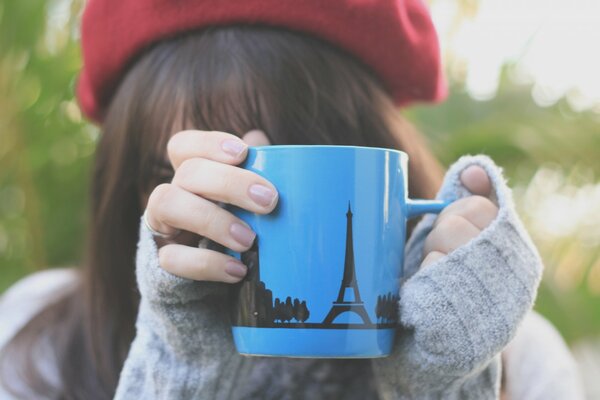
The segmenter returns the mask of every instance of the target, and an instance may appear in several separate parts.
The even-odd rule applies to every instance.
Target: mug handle
[[[454,200],[436,200],[414,199],[406,199],[406,214],[408,219],[424,214],[428,213],[432,213],[439,214],[445,207],[454,202]]]

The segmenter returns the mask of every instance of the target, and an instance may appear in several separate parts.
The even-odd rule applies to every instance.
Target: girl
[[[502,394],[511,399],[576,399],[580,395],[575,368],[564,344],[552,326],[531,310],[542,269],[540,258],[518,219],[500,169],[486,156],[462,157],[444,174],[420,135],[399,116],[396,105],[418,100],[439,100],[444,94],[437,43],[427,12],[419,1],[350,1],[293,3],[271,0],[247,0],[243,2],[90,0],[84,14],[82,30],[84,65],[77,93],[84,112],[103,127],[93,175],[89,239],[83,269],[43,272],[24,279],[7,292],[1,303],[1,375],[5,397],[66,399],[149,398],[204,399],[378,399],[406,398],[493,399]],[[227,305],[231,284],[242,280],[248,268],[223,252],[226,247],[241,252],[251,247],[256,235],[224,207],[230,203],[258,213],[269,213],[277,206],[277,188],[263,178],[237,167],[245,158],[249,144],[339,144],[397,148],[410,154],[410,195],[414,198],[459,198],[439,216],[427,215],[410,231],[405,260],[406,279],[400,292],[399,325],[393,355],[377,360],[332,360],[241,357],[233,348]]]

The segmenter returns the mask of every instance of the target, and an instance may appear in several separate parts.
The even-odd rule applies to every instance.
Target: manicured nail
[[[225,272],[231,276],[237,278],[242,278],[246,275],[247,271],[247,267],[239,261],[230,260],[226,262]]]
[[[263,207],[267,207],[271,205],[275,199],[277,194],[274,190],[268,187],[259,184],[255,184],[250,186],[249,191],[249,195],[252,200]]]
[[[237,158],[238,157],[240,156],[247,146],[242,142],[238,140],[229,139],[225,139],[221,144],[222,149],[227,153]]]
[[[251,246],[253,242],[256,235],[252,230],[245,226],[236,222],[231,224],[230,229],[230,233],[236,241],[244,246],[249,247]]]

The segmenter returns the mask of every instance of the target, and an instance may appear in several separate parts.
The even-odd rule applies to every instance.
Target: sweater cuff
[[[487,155],[462,156],[449,170],[437,197],[444,200],[472,195],[460,182],[460,173],[469,165],[479,165],[487,172],[493,187],[491,198],[499,207],[497,217],[475,238],[424,268],[416,271],[401,288],[400,319],[402,326],[413,328],[417,345],[431,357],[437,358],[460,371],[468,372],[488,361],[505,346],[514,335],[519,324],[534,302],[542,271],[542,262],[537,250],[516,214],[511,191],[502,175],[502,171]],[[421,223],[422,232],[429,232],[436,216],[430,214]]]
[[[449,168],[436,199],[441,200],[457,199],[472,195],[461,183],[460,174],[469,165],[479,165],[487,172],[493,187],[490,197],[499,207],[497,217],[473,239],[424,268],[419,269],[425,239],[431,230],[437,215],[427,214],[416,226],[406,246],[404,282],[400,290],[399,313],[400,324],[392,353],[389,357],[373,361],[381,394],[386,398],[461,399],[478,399],[497,398],[500,382],[500,352],[515,334],[518,326],[533,304],[541,276],[542,268],[541,258],[515,212],[512,195],[502,175],[502,170],[486,155],[462,157]]]

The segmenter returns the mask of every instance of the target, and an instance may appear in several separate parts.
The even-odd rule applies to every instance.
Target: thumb
[[[254,129],[249,131],[241,137],[243,141],[250,146],[258,146],[269,145],[271,144],[268,137],[263,131],[258,129]]]
[[[475,195],[479,195],[487,197],[489,196],[492,188],[490,179],[485,170],[481,167],[477,165],[471,165],[463,170],[460,175],[460,179],[463,185],[471,192]]]

